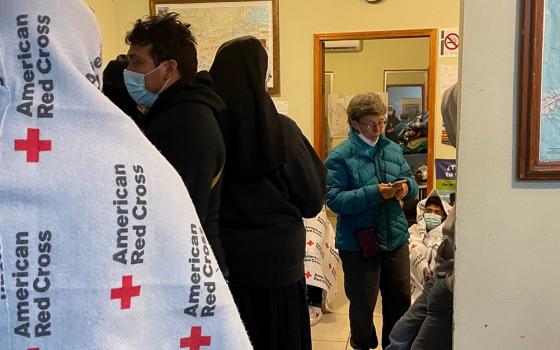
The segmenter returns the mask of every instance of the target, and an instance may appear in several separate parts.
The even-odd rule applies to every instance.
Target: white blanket
[[[92,11],[79,0],[0,0],[0,268],[0,350],[69,350],[252,349],[229,291],[203,233],[193,205],[179,176],[129,119],[100,93],[101,45],[99,31]]]
[[[432,276],[435,266],[435,258],[440,244],[443,238],[442,229],[442,224],[430,231],[426,230],[426,223],[424,218],[425,204],[428,198],[435,196],[439,196],[438,191],[434,189],[427,198],[421,201],[417,205],[417,223],[413,225],[408,229],[410,234],[409,243],[411,279],[411,302],[413,303],[422,293],[426,279],[425,270]],[[442,203],[447,214],[451,210],[451,206],[442,199]]]
[[[305,262],[306,284],[318,287],[324,290],[326,310],[329,310],[334,300],[337,290],[336,276],[340,260],[338,251],[335,247],[335,232],[327,216],[326,209],[324,206],[322,210],[316,217],[309,219],[304,219],[306,230],[306,253]]]

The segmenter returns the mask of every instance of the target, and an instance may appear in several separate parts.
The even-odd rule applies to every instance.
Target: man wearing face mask
[[[197,60],[196,41],[189,29],[190,25],[179,22],[176,12],[160,16],[153,16],[136,22],[134,27],[126,36],[126,41],[130,46],[128,52],[129,65],[123,72],[126,89],[144,114],[138,124],[146,136],[179,173],[189,192],[207,237],[222,271],[226,275],[222,246],[218,236],[218,213],[220,202],[221,181],[225,157],[225,147],[222,135],[216,120],[218,115],[225,110],[225,103],[212,91],[210,75],[205,71],[197,72]]]
[[[420,296],[426,282],[434,276],[435,260],[439,246],[442,242],[443,236],[441,228],[441,224],[445,221],[447,214],[451,209],[450,205],[439,197],[437,190],[433,190],[427,198],[419,202],[416,209],[417,214],[416,218],[417,222],[408,229],[410,236],[409,241],[411,272],[411,298],[412,304]]]

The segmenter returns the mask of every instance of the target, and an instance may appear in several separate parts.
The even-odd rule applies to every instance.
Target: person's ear
[[[172,74],[176,71],[177,71],[178,65],[177,61],[173,59],[171,59],[167,61],[166,75],[170,76]]]

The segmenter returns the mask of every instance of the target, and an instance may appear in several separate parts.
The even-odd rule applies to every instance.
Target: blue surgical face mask
[[[442,222],[442,217],[434,213],[425,213],[424,215],[424,219],[426,223],[426,229],[429,231],[435,228],[441,224]]]
[[[155,94],[146,89],[145,84],[145,77],[146,77],[161,67],[163,66],[161,65],[146,74],[142,74],[125,69],[123,72],[124,83],[129,94],[132,98],[137,104],[142,105],[146,107],[151,108],[159,96],[159,94],[166,86],[169,78],[165,83],[161,89]]]

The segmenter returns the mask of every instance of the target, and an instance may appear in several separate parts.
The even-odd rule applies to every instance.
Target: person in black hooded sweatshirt
[[[225,104],[211,89],[212,82],[209,73],[205,71],[197,73],[197,63],[196,42],[187,24],[180,22],[175,12],[160,16],[153,16],[136,22],[134,27],[126,36],[126,41],[130,46],[128,52],[129,65],[123,72],[125,85],[130,95],[144,111],[144,116],[139,120],[139,125],[145,135],[180,174],[187,188],[214,254],[225,277],[227,272],[219,237],[219,226],[218,221],[221,185],[225,156],[225,146],[216,117],[225,110]]]
[[[229,270],[229,285],[255,350],[311,349],[309,317],[305,293],[304,259],[306,233],[302,217],[310,218],[319,213],[323,205],[326,189],[326,171],[323,164],[294,121],[278,113],[266,89],[268,59],[266,51],[258,39],[251,37],[242,37],[223,44],[218,51],[210,71],[216,92],[226,103],[228,111],[220,116],[219,122],[226,144],[227,159],[224,176],[220,214],[220,234]]]
[[[106,96],[118,107],[126,114],[137,124],[139,123],[142,116],[137,106],[136,102],[132,99],[127,90],[124,83],[123,71],[126,69],[129,63],[126,55],[120,53],[114,60],[110,60],[103,72],[103,82],[102,93]]]

